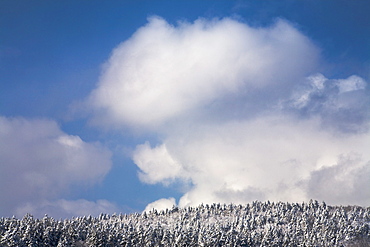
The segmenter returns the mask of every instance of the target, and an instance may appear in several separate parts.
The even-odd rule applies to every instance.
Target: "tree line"
[[[29,214],[20,219],[14,217],[0,219],[0,246],[161,246],[165,247],[170,246],[354,246],[370,246],[370,207],[348,206],[331,206],[311,200],[307,203],[261,202],[257,201],[244,205],[225,204],[199,205],[198,207],[174,208],[161,211],[154,210],[142,213],[111,215],[101,214],[97,217],[87,216],[56,220],[48,216],[38,219]]]

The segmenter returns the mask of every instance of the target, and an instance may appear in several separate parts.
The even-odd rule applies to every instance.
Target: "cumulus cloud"
[[[179,23],[175,27],[158,17],[151,17],[147,25],[141,28],[128,40],[119,45],[114,51],[106,65],[98,85],[88,99],[88,103],[95,112],[94,119],[96,123],[120,126],[124,125],[143,129],[148,128],[152,130],[174,120],[192,118],[196,116],[195,112],[199,112],[198,116],[204,114],[203,109],[222,107],[222,98],[228,101],[244,92],[250,95],[257,94],[261,88],[269,88],[271,99],[275,96],[274,90],[279,92],[285,90],[284,86],[291,85],[312,71],[315,65],[318,53],[316,49],[308,39],[288,23],[282,20],[277,21],[274,26],[266,28],[252,28],[247,25],[228,18],[210,21],[199,19],[193,23]]]
[[[170,209],[174,206],[176,206],[176,202],[175,198],[171,198],[173,197],[166,199],[167,198],[163,198],[153,202],[147,205],[144,211],[151,211],[154,209],[158,211],[164,210],[166,209]]]
[[[133,156],[133,159],[136,165],[140,168],[141,172],[139,174],[140,179],[145,182],[150,184],[154,184],[160,182],[166,185],[173,181],[180,176],[184,172],[180,164],[173,159],[168,153],[166,146],[163,144],[152,149],[147,141],[145,144],[137,146]],[[161,170],[161,173],[156,171]]]
[[[61,131],[56,122],[50,120],[36,119],[31,120],[22,118],[12,118],[0,117],[0,186],[3,188],[0,193],[0,197],[4,199],[1,204],[0,210],[4,215],[14,214],[27,203],[37,203],[43,200],[54,199],[66,193],[73,186],[89,186],[102,180],[111,167],[110,155],[112,153],[97,143],[87,143],[83,141],[77,136],[68,135]]]
[[[354,204],[370,204],[367,192],[357,193],[358,189],[368,187],[370,179],[368,175],[370,156],[367,149],[370,145],[369,120],[369,103],[367,83],[363,78],[355,75],[343,79],[339,78],[331,79],[315,71],[320,61],[317,47],[290,23],[279,19],[273,26],[255,28],[231,19],[211,20],[200,19],[192,23],[179,23],[175,26],[158,17],[153,17],[130,38],[115,49],[106,65],[97,87],[86,102],[93,111],[93,120],[97,124],[114,127],[133,128],[144,133],[151,132],[160,136],[159,143],[153,146],[147,142],[137,147],[133,154],[133,159],[140,169],[139,178],[147,184],[160,183],[167,185],[181,181],[185,184],[185,192],[178,202],[179,206],[218,202],[246,203],[252,200],[270,200],[299,201],[317,198],[331,203]],[[148,206],[174,204],[173,199],[161,199]],[[362,158],[354,159],[353,153]]]
[[[183,171],[174,176],[183,181],[191,180],[192,187],[179,201],[180,206],[196,205],[202,203],[222,202],[229,203],[245,203],[254,200],[299,201],[317,198],[330,202],[341,203],[369,203],[368,198],[356,192],[360,187],[367,188],[370,181],[369,177],[364,176],[361,181],[357,180],[356,174],[367,167],[370,160],[367,150],[370,144],[370,134],[360,134],[355,136],[341,135],[323,131],[318,120],[300,120],[286,116],[273,117],[269,116],[247,121],[233,121],[226,124],[213,126],[207,125],[193,127],[191,133],[187,132],[171,133],[162,145],[168,147],[166,152],[167,160],[177,160]],[[350,155],[353,151],[362,154],[362,159],[356,167],[348,160],[341,159],[341,155]],[[159,176],[168,174],[164,166],[151,170],[147,176]],[[347,187],[347,194],[352,197],[345,196],[335,183],[341,183],[343,187]],[[142,154],[138,148],[136,156],[150,157],[149,150]],[[332,180],[336,175],[345,177],[345,180]],[[327,185],[333,189],[321,189]],[[154,147],[151,152],[156,152],[158,147]],[[356,187],[349,186],[354,183],[358,183]],[[321,183],[317,183],[319,174]]]

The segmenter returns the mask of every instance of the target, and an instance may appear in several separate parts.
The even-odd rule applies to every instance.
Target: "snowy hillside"
[[[159,212],[155,210],[141,214],[119,215],[108,215],[102,214],[98,217],[87,216],[62,220],[56,220],[50,217],[36,219],[27,214],[23,219],[5,218],[0,218],[0,246],[370,246],[370,208],[351,206],[328,206],[324,203],[311,201],[307,203],[287,203],[255,202],[245,205],[227,205],[217,204],[183,208],[175,208]]]

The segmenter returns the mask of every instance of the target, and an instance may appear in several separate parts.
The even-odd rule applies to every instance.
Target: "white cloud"
[[[0,187],[5,189],[0,190],[0,197],[4,199],[0,206],[0,210],[3,215],[12,214],[17,207],[21,207],[23,203],[34,203],[41,200],[52,199],[59,197],[68,192],[71,187],[82,186],[88,186],[101,181],[111,168],[110,154],[112,153],[97,143],[87,143],[83,141],[77,136],[68,135],[62,132],[59,127],[54,121],[48,120],[36,119],[30,120],[22,118],[12,118],[0,117]]]
[[[322,130],[318,121],[310,120],[300,120],[295,118],[278,116],[280,117],[262,117],[252,121],[236,121],[221,125],[212,126],[208,125],[194,127],[191,132],[177,132],[169,134],[164,144],[167,148],[168,160],[176,159],[184,171],[177,174],[177,178],[183,180],[184,176],[191,181],[192,187],[180,200],[179,206],[196,205],[200,203],[224,202],[245,203],[255,200],[268,200],[297,201],[308,200],[312,197],[317,198],[319,194],[314,193],[316,188],[322,192],[319,197],[329,202],[334,202],[331,198],[340,198],[334,203],[370,203],[368,197],[359,196],[349,185],[357,180],[355,175],[341,181],[343,187],[347,187],[354,196],[348,197],[342,196],[343,191],[334,185],[334,190],[320,190],[318,184],[311,182],[317,177],[318,171],[335,169],[340,176],[345,176],[344,170],[331,167],[347,166],[351,174],[358,174],[358,169],[353,170],[350,163],[344,164],[337,160],[342,156],[357,152],[363,154],[359,169],[366,163],[370,161],[370,156],[367,151],[370,144],[370,134],[348,135],[338,135]],[[167,173],[165,165],[150,171],[147,175],[159,177]],[[328,172],[321,177],[321,182],[325,178],[329,182],[335,174]],[[362,186],[366,187],[370,181],[370,177],[365,177],[358,187]],[[145,156],[150,157],[150,150],[146,150]],[[151,152],[157,152],[156,147]],[[155,162],[152,159],[146,162]]]
[[[116,48],[106,65],[96,90],[90,95],[88,103],[95,111],[94,122],[114,126],[126,125],[136,128],[148,128],[152,130],[168,122],[195,117],[194,113],[217,106],[219,101],[228,94],[228,101],[242,92],[257,92],[263,88],[269,87],[271,97],[277,96],[284,91],[287,85],[293,85],[304,76],[311,72],[316,62],[318,52],[308,39],[288,23],[280,19],[274,26],[266,28],[252,28],[247,25],[228,18],[210,21],[203,19],[199,19],[193,23],[180,23],[176,26],[172,26],[162,19],[157,17],[151,17],[147,25],[141,28],[128,40],[124,42]]]
[[[165,145],[161,145],[156,147],[152,149],[147,141],[145,144],[137,146],[137,147],[133,155],[133,159],[135,163],[141,170],[139,176],[142,181],[152,184],[160,182],[167,184],[174,181],[174,179],[180,176],[184,176],[183,171],[181,165],[172,158],[168,153],[167,149]],[[161,173],[156,171],[161,170]]]
[[[166,199],[167,198],[162,198],[164,199],[160,199],[147,205],[144,211],[152,211],[153,209],[157,209],[155,210],[159,211],[167,209],[170,209],[177,204],[174,198],[170,198]]]
[[[342,93],[354,91],[358,90],[365,89],[366,85],[366,84],[365,80],[360,77],[356,76],[357,75],[353,75],[346,79],[338,80],[339,93]]]
[[[367,193],[355,193],[356,189],[368,187],[370,176],[360,176],[361,172],[368,173],[370,137],[368,126],[370,113],[368,94],[365,80],[355,75],[345,79],[331,79],[313,70],[319,63],[318,50],[311,41],[286,21],[280,20],[270,27],[254,28],[231,19],[211,20],[200,19],[192,23],[180,23],[176,26],[172,26],[162,19],[154,17],[150,19],[148,24],[140,29],[128,40],[117,47],[107,63],[97,87],[91,94],[86,103],[94,110],[93,119],[97,124],[127,129],[131,127],[142,133],[152,132],[160,137],[160,143],[153,147],[148,143],[137,146],[132,159],[142,171],[138,174],[144,183],[161,183],[168,185],[179,180],[186,183],[185,192],[179,202],[180,206],[195,205],[201,203],[224,202],[245,203],[255,199],[264,200],[302,201],[317,197],[328,202],[370,204]],[[356,152],[361,158],[352,170],[352,163],[341,159]],[[154,203],[158,205],[176,203],[165,198]],[[342,196],[341,187],[349,188]],[[320,186],[330,187],[320,190]]]

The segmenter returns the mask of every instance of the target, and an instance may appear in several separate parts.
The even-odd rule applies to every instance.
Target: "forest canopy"
[[[370,207],[366,208],[357,206],[330,206],[312,200],[308,203],[261,202],[257,201],[245,205],[223,204],[201,205],[197,207],[175,208],[159,211],[154,209],[148,212],[129,214],[130,215],[116,214],[111,215],[101,214],[97,217],[87,216],[57,220],[47,216],[38,220],[28,213],[22,219],[12,218],[0,218],[0,246],[7,246],[227,246],[369,246],[370,240]]]

